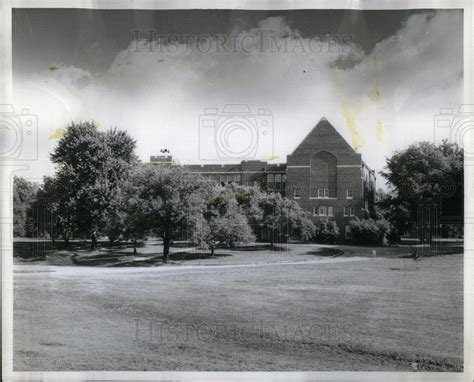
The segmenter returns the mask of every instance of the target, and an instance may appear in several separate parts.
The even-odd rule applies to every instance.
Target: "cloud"
[[[118,53],[107,71],[99,76],[94,76],[80,68],[60,66],[52,73],[47,71],[33,78],[23,78],[15,85],[20,103],[37,106],[42,133],[46,140],[54,130],[73,120],[95,120],[103,127],[116,126],[127,131],[138,140],[138,153],[144,160],[166,146],[181,163],[198,162],[199,117],[206,108],[221,108],[226,104],[247,104],[254,113],[259,109],[270,110],[274,117],[274,152],[281,162],[324,115],[353,146],[357,146],[367,163],[380,171],[385,156],[415,140],[433,140],[433,118],[439,108],[460,104],[462,97],[462,13],[458,11],[434,11],[410,16],[398,32],[376,45],[372,52],[366,54],[342,35],[338,41],[330,41],[324,36],[303,39],[297,30],[290,28],[284,18],[270,18],[262,21],[253,29],[236,31],[226,36],[202,36],[198,41],[180,40],[150,43],[134,41],[128,48]],[[350,67],[339,65],[348,60],[356,63]]]

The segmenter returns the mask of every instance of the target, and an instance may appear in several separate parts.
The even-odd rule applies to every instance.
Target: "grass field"
[[[14,371],[131,370],[226,370],[230,371],[301,370],[380,370],[461,371],[463,348],[463,310],[462,255],[436,256],[416,261],[403,257],[403,251],[396,249],[375,249],[339,247],[347,253],[321,251],[316,245],[294,245],[287,251],[220,251],[213,260],[181,251],[172,256],[172,264],[161,266],[148,262],[145,267],[108,266],[107,262],[88,266],[79,266],[65,260],[63,265],[54,257],[36,263],[16,261],[14,273]],[[150,245],[140,252],[152,254],[160,251]]]

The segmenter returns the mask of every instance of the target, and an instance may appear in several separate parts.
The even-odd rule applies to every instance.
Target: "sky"
[[[462,102],[463,80],[463,10],[348,11],[344,10],[253,11],[217,10],[157,11],[15,9],[13,13],[13,54],[15,107],[28,109],[38,117],[38,160],[31,162],[28,177],[38,179],[55,171],[48,157],[67,123],[93,120],[103,130],[113,127],[126,130],[137,140],[137,155],[144,161],[166,148],[179,163],[215,163],[243,159],[262,159],[281,163],[324,116],[374,170],[382,171],[386,157],[416,141],[435,141],[448,136],[449,130],[438,126],[436,120],[441,108],[457,109]],[[237,109],[242,112],[231,114],[226,112]],[[378,187],[384,181],[378,175]]]

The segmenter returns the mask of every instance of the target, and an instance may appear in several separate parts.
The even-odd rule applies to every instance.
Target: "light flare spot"
[[[377,120],[376,129],[376,138],[379,142],[383,140],[384,134],[384,128],[382,123],[381,120]]]
[[[58,128],[53,131],[53,132],[48,138],[49,141],[54,140],[58,140],[63,137],[64,133],[64,129],[62,128]]]
[[[352,137],[352,143],[355,151],[359,153],[359,150],[363,147],[364,143],[365,143],[363,139],[360,135],[357,128],[356,121],[356,116],[361,110],[360,105],[354,104],[347,102],[343,102],[341,105],[342,114],[345,120]]]

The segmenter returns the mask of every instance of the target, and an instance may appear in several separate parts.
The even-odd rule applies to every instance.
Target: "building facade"
[[[360,154],[353,149],[324,117],[303,140],[291,154],[287,156],[286,172],[287,184],[287,196],[296,200],[300,205],[315,221],[321,219],[334,219],[338,225],[342,236],[347,239],[351,238],[348,222],[356,217],[363,218],[373,217],[375,213],[374,209],[376,184],[375,172],[368,167],[363,161]]]
[[[278,192],[287,197],[296,200],[314,222],[323,219],[334,219],[338,225],[341,233],[341,239],[350,239],[351,235],[348,223],[356,217],[365,218],[374,216],[374,210],[376,183],[375,172],[368,167],[363,161],[360,154],[355,151],[326,119],[322,118],[319,122],[287,158],[287,164],[271,164],[264,161],[243,161],[239,164],[186,165],[186,168],[207,178],[223,183],[234,183],[250,186],[257,186],[264,190],[271,192]],[[152,158],[151,162],[156,162],[160,157]],[[166,157],[166,162],[171,162],[171,157]]]

